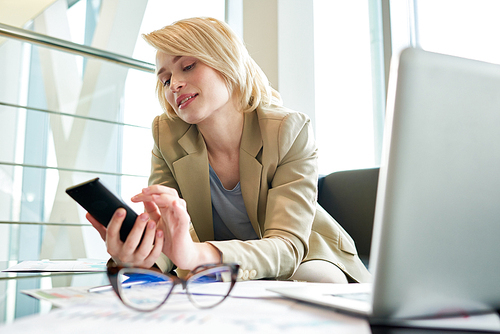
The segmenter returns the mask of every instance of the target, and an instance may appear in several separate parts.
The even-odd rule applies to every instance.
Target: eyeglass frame
[[[166,274],[161,272],[149,269],[136,268],[110,261],[107,266],[107,276],[113,290],[123,304],[128,307],[137,311],[146,312],[151,312],[156,310],[166,303],[176,285],[181,284],[184,291],[186,289],[189,278],[205,270],[220,267],[229,267],[231,274],[231,285],[226,295],[219,301],[213,305],[206,307],[200,306],[190,300],[193,305],[199,308],[206,309],[214,307],[223,302],[229,295],[237,281],[238,272],[240,267],[239,264],[233,263],[227,263],[209,264],[201,265],[189,272],[186,279],[170,274]],[[149,272],[160,276],[167,277],[172,283],[170,290],[161,303],[159,303],[156,307],[149,309],[144,309],[136,308],[125,301],[121,295],[118,279],[119,273],[124,269],[137,269],[137,270],[145,273]]]

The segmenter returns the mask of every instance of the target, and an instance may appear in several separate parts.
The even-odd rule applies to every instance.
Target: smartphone
[[[133,226],[138,216],[131,208],[114,194],[100,182],[99,178],[95,178],[88,181],[73,186],[66,189],[66,193],[70,196],[86,210],[100,223],[104,226],[107,227],[115,211],[119,208],[124,208],[126,211],[126,216],[120,231],[120,240],[125,241]]]

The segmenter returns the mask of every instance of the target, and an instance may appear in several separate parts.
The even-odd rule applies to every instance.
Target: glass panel
[[[43,158],[47,167],[54,168],[85,170],[96,172],[120,173],[144,176],[149,175],[149,167],[153,142],[150,128],[123,125],[115,123],[108,123],[97,120],[76,118],[72,116],[50,113],[42,111],[0,105],[0,118],[7,119],[19,120],[24,120],[28,117],[35,118],[38,126],[44,126],[44,131],[30,131],[31,141],[46,142],[47,152]],[[16,147],[9,145],[0,151],[0,161],[4,163],[19,164],[26,163],[40,165],[35,161],[29,162],[24,160],[23,155],[15,154],[12,150]],[[9,137],[4,133],[4,143],[16,143],[17,135],[14,130]],[[63,143],[54,138],[62,136],[65,132],[71,136]],[[26,154],[30,154],[30,147],[25,147]],[[4,166],[4,173],[8,173]],[[150,120],[155,116],[151,115]]]
[[[0,63],[11,65],[0,69],[1,76],[0,87],[6,87],[0,93],[1,141],[12,145],[4,145],[0,151],[0,162],[37,165],[80,170],[84,169],[98,172],[121,173],[145,176],[149,174],[150,154],[153,145],[150,127],[153,118],[162,112],[156,100],[155,91],[156,78],[154,74],[132,69],[105,61],[92,59],[87,62],[86,71],[82,79],[76,72],[76,59],[80,57],[12,40],[6,40],[0,47]],[[58,61],[58,66],[53,66],[54,61]],[[28,106],[27,110],[17,106]]]
[[[10,187],[1,193],[3,197],[2,211],[0,209],[0,221],[40,223],[89,224],[85,217],[85,211],[78,206],[65,192],[66,186],[61,183],[71,180],[68,186],[83,182],[98,176],[108,188],[139,213],[143,211],[142,204],[132,203],[129,199],[147,185],[147,176],[139,176],[118,175],[71,171],[26,167],[7,167],[3,166],[1,170],[10,170],[12,179],[5,179]],[[31,174],[43,171],[42,178],[38,181],[45,185],[42,192],[38,193],[27,191],[13,191],[19,187],[18,183],[24,174]],[[79,214],[75,215],[73,210],[78,210]]]
[[[108,61],[88,57],[83,75],[77,72],[77,63],[82,57],[56,50],[49,49],[11,39],[7,39],[0,47],[0,60],[9,66],[1,65],[0,69],[3,75],[0,81],[0,87],[5,88],[0,94],[2,105],[9,104],[26,106],[33,108],[74,115],[80,118],[89,118],[113,122],[122,122],[144,127],[149,127],[154,116],[161,113],[155,92],[156,82],[156,77],[154,73],[133,69]],[[72,119],[68,118],[62,122],[67,127],[71,126]]]
[[[91,258],[104,259],[108,257],[105,246],[99,235],[90,225],[85,217],[86,211],[82,208],[65,193],[65,188],[70,185],[76,184],[95,177],[100,177],[104,184],[113,192],[119,196],[138,213],[143,211],[142,204],[132,203],[129,199],[147,185],[147,177],[142,177],[93,173],[64,171],[60,170],[23,167],[2,167],[10,170],[13,177],[9,180],[10,188],[1,192],[2,200],[0,214],[0,237],[2,241],[0,251],[4,259],[35,260],[41,258]],[[28,186],[21,181],[29,179],[26,175],[37,175]],[[12,224],[7,222],[25,222],[31,224]],[[51,224],[45,227],[44,223]]]

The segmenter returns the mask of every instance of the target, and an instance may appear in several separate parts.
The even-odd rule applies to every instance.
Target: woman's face
[[[224,111],[234,111],[234,105],[231,103],[230,94],[222,77],[217,71],[201,62],[197,58],[185,56],[173,56],[158,51],[156,61],[158,79],[164,84],[164,93],[167,100],[179,118],[190,124],[199,124],[208,119],[224,114]]]

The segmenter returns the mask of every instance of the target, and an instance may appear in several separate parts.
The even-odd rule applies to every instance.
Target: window
[[[415,12],[416,30],[419,46],[426,50],[494,63],[500,63],[500,46],[497,42],[500,29],[500,22],[498,18],[500,11],[500,2],[493,0],[479,0],[475,1],[465,0],[454,1],[450,0],[415,0]]]
[[[381,133],[384,105],[384,95],[383,64],[377,56],[377,44],[382,42],[376,38],[380,32],[372,20],[381,20],[375,14],[368,1],[344,1],[314,0],[314,34],[316,109],[316,137],[319,150],[319,174],[326,174],[339,170],[365,168],[377,166],[380,158]]]

